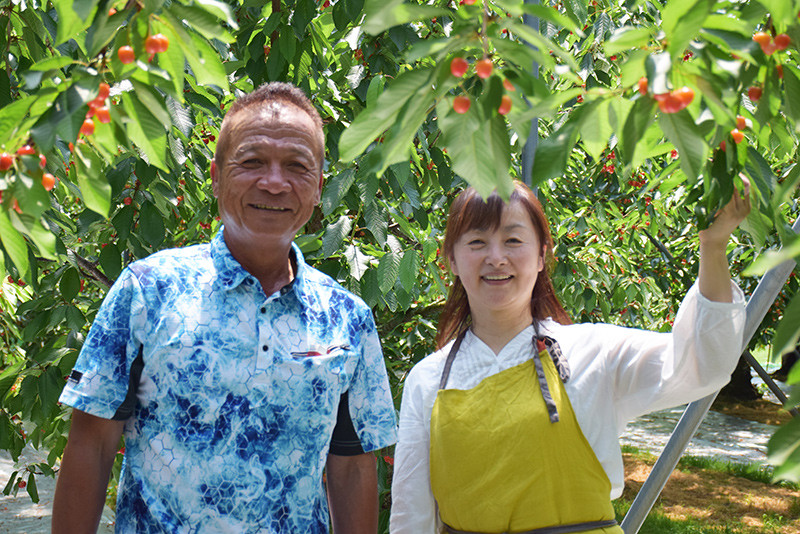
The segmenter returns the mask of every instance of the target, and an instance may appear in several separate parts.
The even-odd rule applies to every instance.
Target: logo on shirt
[[[305,351],[296,351],[290,352],[292,356],[297,358],[318,356],[329,355],[334,352],[341,350],[349,350],[350,346],[347,344],[343,344],[339,345],[335,345],[325,348],[321,346],[311,347],[311,350]]]

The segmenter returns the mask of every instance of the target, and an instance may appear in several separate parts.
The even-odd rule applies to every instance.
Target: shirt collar
[[[224,240],[224,227],[220,227],[219,231],[212,239],[210,244],[212,261],[217,273],[217,284],[224,290],[234,289],[243,283],[254,286],[258,280],[242,267],[240,263],[233,257]],[[294,254],[295,262],[294,280],[281,289],[281,295],[294,290],[303,301],[307,293],[308,278],[310,270],[299,247],[292,241],[290,254]]]

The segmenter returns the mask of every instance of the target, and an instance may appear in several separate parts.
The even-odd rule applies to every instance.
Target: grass
[[[774,481],[772,477],[773,470],[771,466],[756,463],[750,464],[731,462],[714,458],[685,455],[680,458],[676,467],[678,469],[702,469],[731,475],[752,481],[795,490],[800,489],[800,484],[784,481]],[[637,458],[650,462],[656,461],[658,457],[649,452],[630,445],[622,445],[622,452],[633,455]]]
[[[774,517],[764,517],[764,527],[754,528],[739,523],[735,523],[722,526],[711,526],[695,519],[687,519],[677,520],[666,516],[657,504],[648,515],[639,530],[639,534],[779,534],[785,523],[784,518],[780,516]],[[631,502],[621,499],[616,499],[613,503],[617,519],[620,523],[631,506]]]
[[[686,514],[676,513],[674,507],[667,511],[667,506],[660,497],[646,518],[639,532],[641,534],[779,534],[787,532],[796,532],[796,520],[800,513],[800,500],[796,500],[783,514],[766,510],[760,517],[760,526],[753,526],[752,521],[745,525],[738,516],[722,523],[706,520]],[[691,456],[683,456],[678,463],[677,470],[688,473],[702,474],[704,471],[709,476],[720,474],[735,478],[732,486],[740,486],[735,479],[745,479],[768,487],[781,488],[792,491],[800,490],[800,484],[785,482],[773,482],[771,467],[758,464],[743,464],[710,458]],[[623,452],[637,460],[652,465],[658,458],[649,452],[635,447],[623,446]],[[612,502],[618,519],[621,522],[633,502],[633,495],[626,490],[626,495]]]

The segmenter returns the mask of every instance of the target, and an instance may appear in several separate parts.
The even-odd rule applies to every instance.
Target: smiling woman
[[[749,211],[749,202],[737,194],[700,238],[700,280],[688,291],[671,333],[657,333],[604,324],[572,324],[554,293],[549,276],[553,246],[547,221],[536,198],[527,187],[518,182],[507,203],[495,194],[484,200],[472,188],[460,193],[451,206],[443,249],[455,277],[436,335],[439,350],[414,366],[404,386],[393,479],[392,533],[492,533],[559,534],[569,532],[621,534],[610,499],[620,496],[624,484],[619,438],[627,422],[644,413],[692,401],[720,388],[730,375],[741,349],[745,305],[741,291],[730,282],[724,251],[729,235]]]

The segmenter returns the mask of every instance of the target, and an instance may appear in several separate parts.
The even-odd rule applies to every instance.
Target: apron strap
[[[466,334],[467,329],[464,329],[456,338],[446,359],[440,380],[439,389],[445,389],[446,384],[449,377],[450,371],[454,360]]]
[[[552,338],[545,336],[539,336],[537,323],[533,322],[534,332],[533,344],[535,348],[533,358],[540,390],[547,408],[550,422],[555,423],[559,421],[559,416],[556,404],[553,398],[548,385],[540,355],[541,350],[546,350],[557,369],[561,380],[565,383],[569,380],[570,370],[557,342]],[[439,389],[445,389],[454,360],[468,329],[464,329],[456,338],[446,359],[440,380]]]
[[[597,529],[614,527],[618,525],[617,520],[606,520],[586,522],[568,525],[560,525],[535,529],[522,532],[515,534],[565,534],[588,531]],[[453,534],[489,534],[467,531],[463,531],[455,529],[445,524],[444,527],[446,533]],[[509,534],[507,533],[499,533],[502,534]]]

